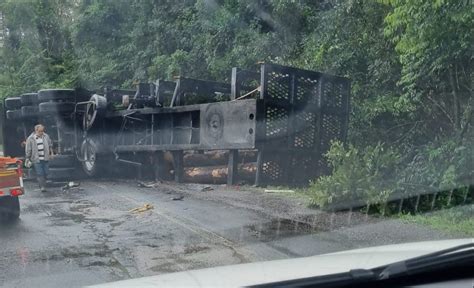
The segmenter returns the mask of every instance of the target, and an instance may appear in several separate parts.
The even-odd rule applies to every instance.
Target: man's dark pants
[[[36,172],[37,177],[40,188],[43,191],[45,191],[46,181],[48,175],[49,169],[49,162],[47,161],[41,160],[37,163],[34,163],[34,167]]]

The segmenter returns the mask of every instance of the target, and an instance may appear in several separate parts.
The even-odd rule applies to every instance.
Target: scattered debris
[[[184,199],[184,196],[182,195],[178,195],[180,196],[173,197],[172,200],[175,201],[179,201]]]
[[[206,186],[202,188],[201,191],[201,192],[205,192],[214,190],[215,189],[210,186]]]
[[[267,193],[293,193],[296,191],[292,190],[287,190],[271,189],[265,189],[264,192]]]
[[[64,191],[69,190],[74,188],[78,188],[80,185],[80,183],[76,183],[76,182],[71,181],[66,184],[67,185],[62,186],[62,190]]]
[[[157,188],[161,182],[152,182],[150,183],[138,182],[138,187],[145,188]]]
[[[144,206],[139,207],[129,210],[130,213],[139,213],[144,212],[148,210],[154,209],[154,206],[148,203],[146,204],[142,205]]]

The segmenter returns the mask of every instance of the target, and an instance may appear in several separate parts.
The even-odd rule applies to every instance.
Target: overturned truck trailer
[[[73,152],[86,174],[92,176],[112,166],[114,160],[142,171],[152,167],[157,178],[164,175],[169,166],[167,154],[172,154],[172,168],[175,181],[182,182],[186,177],[184,158],[187,151],[196,151],[227,150],[225,174],[229,185],[236,183],[244,173],[248,180],[249,173],[253,174],[252,181],[261,186],[269,184],[302,185],[322,174],[327,173],[328,168],[323,156],[328,150],[332,140],[345,140],[348,126],[350,85],[348,79],[322,73],[271,64],[261,64],[257,72],[233,68],[231,84],[179,77],[173,81],[158,80],[154,83],[140,83],[135,90],[123,90],[106,88],[103,92],[91,95],[79,90],[75,90],[73,111],[62,113],[62,117],[54,116],[55,128],[65,130],[73,136],[66,139],[55,139],[63,151]],[[250,151],[256,154],[255,159],[244,164],[240,159]]]

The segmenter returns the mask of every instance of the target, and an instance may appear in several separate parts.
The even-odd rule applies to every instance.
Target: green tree
[[[72,16],[72,2],[66,1],[13,1],[7,0],[0,2],[0,9],[4,16],[4,26],[8,33],[4,41],[4,46],[1,50],[1,59],[0,64],[3,69],[0,76],[0,95],[4,97],[37,90],[42,87],[55,86],[69,87],[76,84],[77,74],[74,70],[74,57],[71,51],[69,32],[67,28]]]
[[[385,35],[396,45],[395,49],[402,65],[402,73],[399,83],[404,89],[404,96],[408,101],[419,103],[426,118],[431,122],[435,122],[439,129],[429,129],[437,134],[451,135],[452,130],[463,138],[472,120],[472,107],[473,103],[472,82],[474,75],[472,70],[473,62],[473,13],[471,1],[440,0],[434,1],[417,1],[392,0],[384,2],[392,7],[391,11],[385,18]]]

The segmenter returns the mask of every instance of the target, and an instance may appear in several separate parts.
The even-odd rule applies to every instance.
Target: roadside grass
[[[419,224],[431,227],[438,230],[450,233],[460,234],[472,237],[474,237],[474,205],[465,205],[429,213],[413,215],[409,214],[401,214],[397,216],[400,219],[405,222]]]
[[[436,230],[457,235],[462,235],[468,237],[474,237],[474,204],[469,205],[455,206],[456,207],[442,209],[437,211],[420,214],[395,214],[383,216],[381,217],[395,218],[407,223],[411,223],[430,227]],[[275,190],[292,190],[295,192],[277,192],[271,194],[284,197],[302,200],[310,207],[315,207],[311,205],[311,196],[306,189],[300,188],[294,189],[284,186],[270,186],[264,189]],[[379,211],[374,214],[381,216]]]

